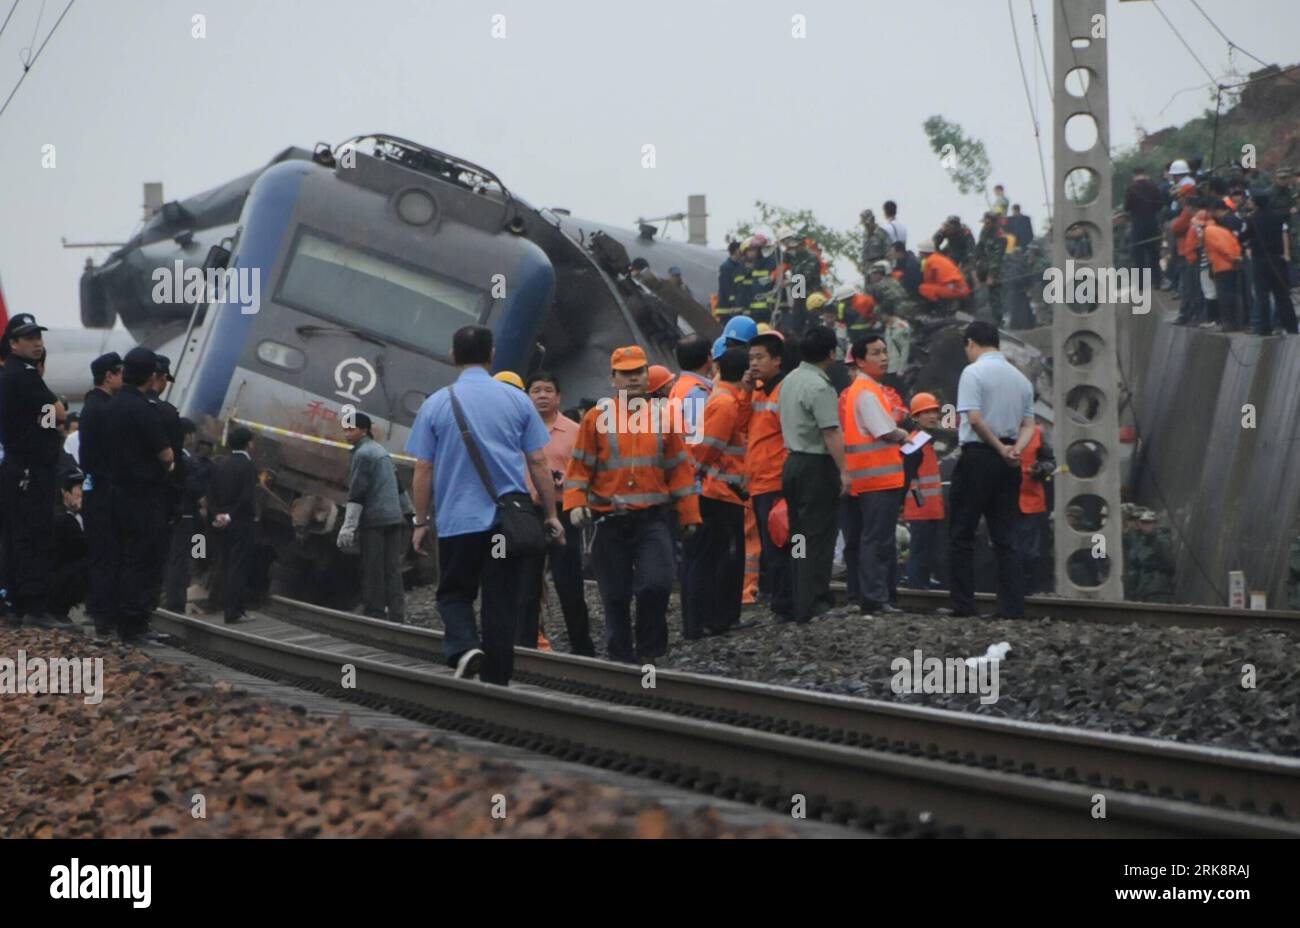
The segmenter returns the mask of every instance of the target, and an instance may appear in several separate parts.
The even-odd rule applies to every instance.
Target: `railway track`
[[[190,650],[245,670],[415,717],[464,733],[786,810],[802,796],[809,816],[848,822],[885,834],[993,834],[1011,836],[1300,836],[1300,761],[1053,727],[658,670],[651,689],[643,669],[572,656],[516,650],[516,686],[502,688],[454,679],[442,665],[442,634],[276,598],[269,609],[278,620],[255,633],[160,611],[153,623]],[[358,684],[351,690],[340,687],[340,668],[352,664]],[[1092,818],[1098,795],[1105,797],[1106,818]]]
[[[1300,610],[1252,610],[1213,606],[1119,602],[1038,595],[1026,597],[1026,619],[1050,618],[1061,620],[1094,622],[1106,624],[1137,624],[1186,627],[1213,627],[1229,629],[1251,629],[1274,628],[1300,634]],[[927,591],[900,588],[898,594],[900,608],[925,613],[950,604],[948,592],[941,590]],[[991,594],[976,594],[977,605],[988,612],[995,605],[996,597]],[[836,581],[832,587],[843,593],[845,584]]]

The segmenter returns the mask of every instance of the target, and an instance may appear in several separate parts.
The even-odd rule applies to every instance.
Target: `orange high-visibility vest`
[[[589,410],[580,425],[572,456],[565,474],[563,507],[566,511],[584,506],[598,512],[640,510],[675,502],[681,525],[701,523],[693,460],[686,450],[683,436],[675,431],[631,431],[641,425],[627,409],[614,399],[603,409],[599,406]]]
[[[1019,500],[1020,511],[1025,514],[1045,512],[1047,508],[1045,482],[1031,478],[1030,473],[1038,458],[1038,453],[1042,443],[1042,426],[1035,425],[1033,436],[1020,456],[1021,468],[1021,482]]]
[[[667,400],[672,416],[671,421],[688,421],[685,416],[686,400],[688,394],[698,387],[704,389],[707,395],[711,395],[714,385],[708,380],[693,372],[683,371],[677,377],[669,391]],[[692,411],[692,417],[687,424],[698,427],[703,413],[704,403],[700,405]],[[683,417],[677,420],[679,414]]]
[[[905,520],[910,521],[942,520],[945,515],[939,463],[932,441],[922,447],[922,457],[919,470],[905,497],[903,513]],[[921,505],[916,504],[915,495],[921,496]]]
[[[747,487],[744,472],[746,448],[746,429],[750,413],[749,404],[741,395],[741,388],[721,381],[716,386],[704,409],[702,437],[700,442],[689,447],[697,463],[702,480],[702,496],[734,504],[743,503],[739,493]]]
[[[877,439],[859,430],[854,409],[858,397],[864,392],[872,392],[886,412],[890,412],[890,404],[879,384],[870,376],[860,376],[840,396],[839,415],[844,436],[847,468],[852,482],[850,490],[852,495],[875,491],[903,488],[904,482],[902,455],[898,444]]]
[[[920,294],[926,299],[933,301],[944,299],[963,298],[970,294],[970,288],[958,266],[948,257],[937,252],[926,256],[923,269],[923,281],[919,288]]]
[[[783,379],[768,391],[755,391],[751,404],[746,465],[750,494],[755,495],[782,491],[782,470],[789,453],[782,436],[779,408],[779,399]]]

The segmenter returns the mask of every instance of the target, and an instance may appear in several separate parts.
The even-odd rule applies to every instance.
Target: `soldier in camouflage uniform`
[[[1157,603],[1172,603],[1174,590],[1174,567],[1171,541],[1167,530],[1157,528],[1157,516],[1152,510],[1144,510],[1139,517],[1137,531],[1134,541],[1134,567],[1135,599],[1140,602]]]
[[[1001,228],[998,214],[991,211],[985,213],[979,240],[974,253],[975,273],[979,282],[986,285],[987,290],[985,307],[986,319],[1000,328],[1003,324],[1003,305],[1002,282],[1007,243],[1006,237]],[[978,311],[975,317],[980,318]]]
[[[957,215],[951,215],[932,238],[936,250],[950,259],[969,277],[970,265],[975,253],[976,245],[975,239],[970,229],[963,224]]]
[[[805,239],[786,226],[778,231],[782,249],[782,262],[788,266],[789,279],[780,301],[783,308],[788,307],[791,311],[791,325],[781,327],[797,334],[802,334],[807,323],[806,299],[821,288],[821,268],[819,255],[805,243]]]
[[[1136,598],[1137,582],[1136,575],[1134,571],[1137,533],[1137,516],[1140,510],[1134,503],[1121,503],[1122,524],[1123,574],[1122,581],[1125,599],[1132,600]]]
[[[876,224],[873,210],[863,210],[860,217],[864,230],[864,240],[862,262],[862,266],[865,272],[877,261],[888,258],[891,244],[888,233]]]
[[[886,308],[895,315],[909,321],[916,314],[916,305],[910,298],[901,282],[890,274],[891,266],[889,260],[880,260],[867,268],[867,283],[862,291],[873,298],[877,307]]]

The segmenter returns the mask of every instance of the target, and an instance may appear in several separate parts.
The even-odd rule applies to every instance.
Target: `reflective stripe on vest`
[[[903,518],[909,521],[939,520],[944,518],[945,513],[938,459],[932,443],[928,443],[921,449],[922,457],[920,467],[916,476],[904,499]],[[916,500],[917,494],[922,498],[919,506]]]
[[[873,378],[863,376],[856,379],[841,395],[840,416],[846,449],[846,462],[851,482],[850,494],[902,488],[904,484],[902,456],[897,444],[877,439],[862,432],[858,427],[855,408],[861,393],[869,392],[876,398],[883,410],[889,412],[889,402],[880,386]]]

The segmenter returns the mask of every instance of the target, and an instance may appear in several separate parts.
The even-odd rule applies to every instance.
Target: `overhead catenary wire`
[[[1180,42],[1206,74],[1213,86],[1218,87],[1219,81],[1194,51],[1155,0],[1151,0],[1151,5],[1168,25]]]
[[[1020,47],[1014,14],[1012,0],[1008,0],[1008,10],[1016,53],[1017,59],[1032,123],[1035,140],[1035,148],[1039,164],[1044,196],[1044,205],[1048,215],[1048,223],[1052,223],[1051,199],[1050,186],[1048,182],[1046,169],[1041,146],[1041,138],[1039,122],[1036,114]]]
[[[67,5],[29,61],[24,63],[24,69],[17,81],[2,105],[0,105],[0,116],[2,116],[33,66],[76,1],[70,0]]]
[[[21,0],[14,0],[14,2],[5,18],[4,22],[0,26],[0,36],[2,36],[20,1]]]
[[[1196,0],[1191,0],[1192,4],[1224,41],[1230,49],[1239,51],[1259,64],[1267,67],[1274,66],[1254,55],[1239,45],[1232,41],[1205,11]],[[1300,84],[1296,79],[1287,77],[1293,82]]]

